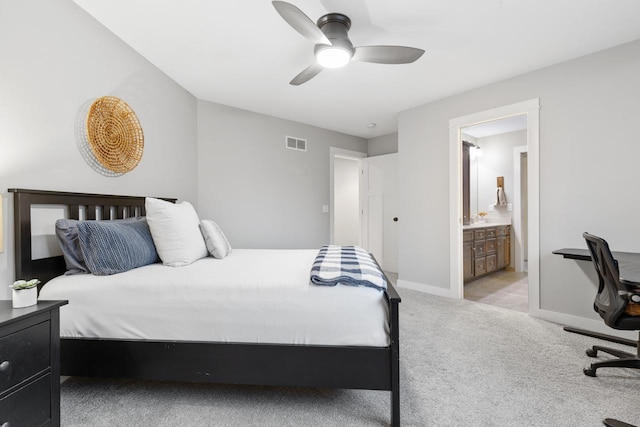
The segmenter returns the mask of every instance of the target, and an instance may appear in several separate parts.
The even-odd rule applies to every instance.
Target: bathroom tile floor
[[[528,278],[526,273],[522,273],[511,271],[501,270],[495,273],[464,285],[464,298],[474,301],[523,312],[528,312]]]

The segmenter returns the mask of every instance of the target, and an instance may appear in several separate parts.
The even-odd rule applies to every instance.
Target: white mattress
[[[314,285],[309,282],[310,269],[318,250],[235,250],[223,260],[207,257],[185,267],[170,267],[154,264],[111,276],[76,275],[56,277],[43,287],[39,296],[41,300],[68,299],[70,304],[61,307],[61,337],[167,340],[325,345],[388,346],[388,314],[383,292],[371,288],[343,286],[327,287]]]

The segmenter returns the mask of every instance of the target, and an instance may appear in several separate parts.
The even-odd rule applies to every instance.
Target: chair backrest
[[[595,299],[594,307],[608,326],[614,327],[627,306],[627,298],[620,295],[619,291],[626,291],[627,287],[620,282],[618,263],[613,257],[607,242],[603,239],[585,232],[583,235],[586,241],[595,268],[599,279],[599,285],[598,292]]]

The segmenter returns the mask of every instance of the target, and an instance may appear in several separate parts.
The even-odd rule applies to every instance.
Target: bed
[[[401,299],[390,282],[382,295],[384,330],[367,336],[360,329],[351,332],[360,339],[335,339],[319,332],[302,335],[296,330],[285,331],[288,337],[250,332],[240,340],[233,339],[242,331],[229,332],[254,310],[221,312],[221,319],[235,319],[212,335],[205,332],[214,328],[187,328],[157,340],[135,329],[127,336],[98,328],[78,336],[66,331],[65,322],[61,320],[61,375],[77,376],[120,377],[170,381],[380,390],[390,391],[391,426],[400,426],[399,381],[399,341],[398,306]],[[122,196],[16,189],[10,189],[14,196],[15,256],[15,273],[17,278],[36,277],[46,284],[67,270],[62,255],[32,259],[32,206],[64,206],[71,219],[95,219],[116,219],[145,214],[145,197]],[[269,304],[277,308],[304,304],[304,296],[285,280],[270,296]],[[329,298],[329,304],[350,304],[348,298],[365,300],[369,298],[340,296],[341,301],[336,301],[335,290],[317,286],[315,298]],[[201,276],[201,268],[213,260],[202,259],[188,269],[181,267],[172,270],[192,278]],[[123,274],[118,280],[139,280],[142,274],[163,267],[159,265],[149,265]],[[230,262],[241,262],[256,256],[255,250],[235,250]],[[312,257],[312,252],[270,253],[274,260],[289,257]],[[220,304],[202,299],[200,310],[224,310]],[[116,280],[115,276],[91,277],[80,275],[71,277],[73,281],[92,280]],[[166,317],[160,304],[144,308],[160,319]],[[125,313],[106,312],[115,320],[125,322]],[[227,298],[233,299],[233,293],[228,289],[217,290]],[[313,329],[313,320],[301,326],[307,332]],[[365,289],[364,295],[371,296],[377,290]],[[236,278],[241,288],[245,277]],[[264,331],[276,331],[276,328],[265,327]],[[362,289],[354,288],[348,291],[352,293]],[[223,275],[221,283],[230,278]]]

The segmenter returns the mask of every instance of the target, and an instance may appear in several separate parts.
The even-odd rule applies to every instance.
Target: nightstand
[[[0,301],[0,427],[39,426],[60,426],[60,349],[59,326],[59,307],[65,305],[68,301],[40,301],[34,306],[17,309],[12,309],[12,301]]]

